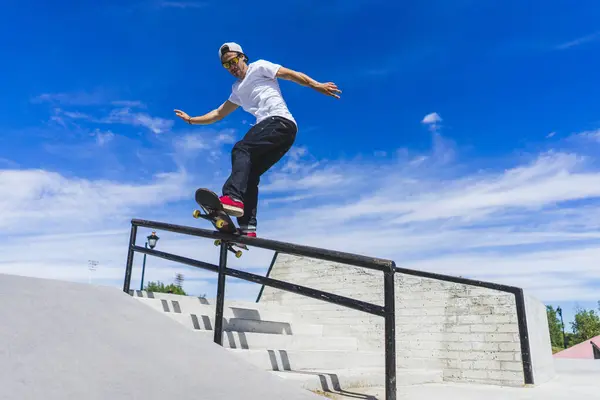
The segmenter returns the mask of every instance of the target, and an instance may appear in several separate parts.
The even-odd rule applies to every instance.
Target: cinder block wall
[[[396,301],[396,312],[397,364],[399,368],[431,368],[443,370],[444,380],[516,386],[524,384],[524,376],[514,294],[495,290],[397,273],[395,281]],[[384,306],[383,273],[353,266],[286,254],[277,254],[269,277]],[[361,350],[381,350],[383,366],[384,318],[265,286],[257,302],[289,306],[306,318],[325,324],[326,333],[358,336]]]

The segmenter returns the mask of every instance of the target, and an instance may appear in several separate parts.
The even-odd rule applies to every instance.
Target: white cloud
[[[597,271],[597,245],[600,241],[600,170],[594,168],[590,158],[572,152],[548,151],[529,161],[504,170],[466,172],[448,165],[448,148],[443,147],[429,154],[410,157],[404,151],[391,163],[383,165],[381,160],[348,163],[332,162],[306,165],[297,160],[293,171],[283,172],[281,167],[271,175],[272,184],[282,196],[265,199],[259,212],[259,232],[281,240],[394,259],[399,266],[493,281],[526,288],[543,301],[592,300],[597,297],[600,275]],[[297,182],[320,180],[330,171],[338,171],[340,181],[350,180],[352,185],[313,185],[305,198]],[[556,289],[566,271],[569,275],[561,289]]]
[[[94,90],[96,91],[89,92],[81,91],[69,93],[44,93],[31,99],[32,103],[50,103],[67,105],[78,106],[87,106],[104,104],[106,101],[106,92],[102,90]]]
[[[217,144],[231,144],[235,143],[236,139],[232,131],[233,130],[227,129],[229,130],[223,131],[216,137],[215,142]]]
[[[140,108],[146,108],[146,106],[143,102],[135,100],[115,100],[117,101],[112,101],[111,104],[118,106],[126,107],[131,108],[137,107]]]
[[[207,6],[207,3],[203,2],[193,2],[171,1],[162,1],[159,5],[163,8],[177,8],[181,9],[198,8],[202,8]]]
[[[209,149],[211,147],[207,140],[203,138],[196,134],[185,134],[175,139],[174,144],[178,151],[185,152],[195,152],[199,150]]]
[[[224,155],[223,146],[233,144],[236,140],[235,135],[235,131],[231,129],[218,130],[213,128],[201,127],[194,129],[190,129],[173,136],[172,143],[174,150],[173,158],[178,165],[190,165],[191,170],[198,168],[198,163],[202,163],[207,162],[211,164],[211,176],[216,174],[223,173],[223,169],[217,163],[224,160]],[[230,165],[229,160],[226,164]]]
[[[114,139],[115,135],[112,131],[101,131],[97,128],[92,135],[96,138],[96,142],[99,146],[103,146],[105,145]]]
[[[596,142],[600,143],[600,129],[597,129],[593,130],[588,130],[575,134],[570,138],[572,139],[576,139],[589,141]]]
[[[174,121],[157,117],[153,117],[146,113],[140,112],[132,112],[129,107],[112,110],[108,116],[97,121],[99,122],[113,124],[122,124],[136,126],[142,126],[157,134],[164,133],[170,130],[174,123]]]
[[[83,282],[114,286],[122,287],[130,231],[128,221],[123,219],[118,230],[79,230],[76,226],[67,234],[37,234],[9,237],[0,243],[0,273]],[[161,281],[168,284],[173,282],[175,273],[182,273],[185,279],[183,287],[189,294],[215,296],[217,274],[213,272],[149,256],[146,261],[145,282],[154,281]],[[212,240],[195,238],[168,232],[158,232],[159,240],[156,249],[178,255],[218,265],[219,248],[213,245]],[[264,275],[274,252],[258,249],[251,249],[240,260],[232,256],[227,264],[231,267]],[[254,299],[260,287],[236,279],[228,278],[227,287],[229,299]],[[140,283],[143,254],[136,253],[134,257],[131,286],[132,289],[139,289]],[[152,230],[139,227],[136,244],[143,247],[145,238]],[[88,259],[99,262],[94,273],[88,270]],[[210,225],[206,223],[201,225],[207,229]],[[188,217],[186,222],[191,223],[192,218]],[[32,245],[35,251],[31,251]]]
[[[123,217],[131,215],[132,211],[162,204],[183,198],[187,193],[183,190],[187,184],[187,176],[185,171],[157,174],[151,182],[134,184],[76,178],[67,178],[57,173],[41,170],[2,170],[0,174],[0,229],[6,233],[29,233],[37,231],[59,231],[72,229],[78,226],[90,226],[122,221]]]
[[[67,117],[73,119],[88,119],[90,118],[87,114],[79,112],[72,112],[66,111],[62,113]]]
[[[526,288],[543,301],[590,300],[597,296],[600,279],[597,267],[600,224],[600,170],[594,166],[594,159],[576,151],[553,150],[513,162],[504,169],[469,169],[469,162],[453,163],[458,154],[451,142],[436,134],[429,154],[413,154],[407,150],[386,149],[386,159],[368,157],[334,161],[315,158],[306,147],[295,147],[261,181],[258,232],[262,237],[393,259],[398,266],[495,281]],[[200,186],[215,187],[217,180],[221,185],[231,169],[228,158],[207,170],[207,156],[218,157],[221,145],[235,142],[234,132],[201,128],[186,131],[175,137],[158,138],[178,151],[190,151],[188,162],[202,163],[186,169],[182,165],[177,172],[155,174],[151,179],[132,182],[85,179],[42,170],[0,170],[0,229],[6,236],[0,243],[0,271],[88,281],[87,259],[100,261],[94,281],[121,285],[131,217],[140,217],[213,229],[208,222],[191,219],[194,189]],[[159,231],[159,249],[217,264],[218,249],[209,241]],[[146,279],[172,282],[173,272],[183,272],[189,289],[206,293],[214,284],[211,274],[150,257]],[[231,258],[231,265],[265,272],[273,252],[253,249],[240,259]],[[242,283],[234,288],[248,296],[259,286]],[[424,118],[422,123],[435,124],[442,120],[435,112]],[[142,255],[136,255],[134,281],[139,277]],[[151,231],[140,228],[138,245]],[[581,133],[580,138],[594,138],[595,131]],[[144,167],[149,168],[161,162],[158,151],[154,162]],[[35,251],[28,251],[26,244],[35,244]],[[593,152],[594,145],[579,149]],[[163,151],[164,159],[173,155]]]
[[[429,114],[428,114],[423,118],[421,122],[425,124],[435,124],[441,122],[442,120],[438,113],[434,112]]]
[[[429,131],[436,133],[439,129],[441,121],[442,123],[442,118],[440,117],[438,113],[434,112],[429,114],[428,114],[422,119],[421,123],[422,123],[429,126]]]
[[[74,121],[78,120],[91,122],[101,124],[118,124],[144,127],[156,134],[164,133],[170,130],[174,124],[174,120],[171,120],[158,117],[154,117],[144,112],[134,112],[131,108],[144,108],[146,107],[142,102],[134,100],[118,100],[108,101],[108,94],[103,91],[99,90],[91,93],[84,92],[68,93],[42,94],[31,100],[35,103],[47,103],[81,107],[88,106],[98,106],[105,105],[120,106],[111,110],[108,115],[101,117],[96,117],[92,113],[84,112],[78,110],[74,111],[64,110],[58,106],[52,109],[53,115],[50,116],[50,120],[65,128],[67,127],[67,121]]]
[[[514,254],[510,252],[502,252],[477,255],[468,255],[448,256],[415,262],[410,262],[403,265],[408,268],[442,272],[453,271],[452,274],[466,276],[529,289],[539,298],[547,302],[570,301],[574,300],[583,301],[596,301],[600,299],[597,283],[600,281],[600,271],[597,267],[597,261],[600,256],[600,250],[595,246],[581,248],[556,250],[534,251],[524,254]]]
[[[583,36],[568,42],[563,43],[557,46],[556,49],[560,50],[564,50],[582,45],[586,43],[592,42],[595,41],[600,40],[600,31],[587,35]]]

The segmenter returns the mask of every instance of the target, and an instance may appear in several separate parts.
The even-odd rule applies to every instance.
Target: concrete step
[[[283,371],[319,369],[338,369],[343,368],[347,369],[362,368],[383,367],[385,363],[383,356],[379,353],[352,351],[326,350],[301,350],[239,349],[230,349],[228,350],[249,362],[265,370]]]
[[[135,290],[130,290],[130,294],[135,298],[151,298],[160,300],[187,301],[193,302],[205,305],[216,305],[216,298],[202,298],[194,296],[188,296],[165,293],[157,292],[151,292]],[[285,313],[293,312],[296,311],[288,307],[271,303],[257,303],[254,301],[250,301],[236,300],[225,298],[225,306],[230,306],[269,311],[275,311]]]
[[[199,302],[197,298],[186,298],[184,297],[178,300],[168,299],[137,298],[135,299],[159,311],[170,313],[189,314],[193,314],[207,316],[215,316],[216,306],[211,304],[203,304]],[[223,310],[224,317],[285,322],[290,323],[294,322],[294,317],[292,312],[283,312],[267,310],[262,310],[258,307],[241,307],[225,303]]]
[[[385,387],[385,368],[353,368],[355,369],[313,370],[291,371],[272,371],[273,374],[296,384],[301,388],[326,392],[335,392],[346,391],[349,395],[350,389],[373,387]],[[396,376],[398,386],[417,385],[431,383],[439,383],[443,382],[443,372],[440,370],[419,370],[397,369]]]
[[[350,337],[322,337],[311,335],[278,335],[248,332],[230,332],[223,332],[223,346],[227,348],[236,349],[266,349],[289,350],[333,350],[358,351],[357,339]],[[214,337],[214,331],[198,331],[198,334],[212,341]]]
[[[260,303],[225,299],[224,312],[228,312],[227,316],[232,316],[250,319],[259,319],[292,323],[295,322],[324,325],[323,335],[330,336],[346,336],[347,328],[343,326],[330,325],[337,322],[338,318],[330,317],[323,317],[319,312],[301,311],[294,310],[293,308],[271,303]],[[155,303],[147,303],[163,311],[177,313],[182,312],[199,313],[200,311],[214,315],[216,299],[212,298],[205,299],[192,296],[187,296],[156,292],[134,291],[133,297],[139,300],[150,300],[159,301],[160,306]]]
[[[287,322],[270,321],[240,318],[231,317],[229,318],[223,317],[223,330],[233,332],[251,332],[278,335],[308,335],[317,337],[322,336],[323,330],[323,325],[307,324],[297,324],[293,325]],[[191,329],[198,330],[213,331],[215,326],[215,315],[178,314],[170,313],[163,313],[168,317],[172,318]]]

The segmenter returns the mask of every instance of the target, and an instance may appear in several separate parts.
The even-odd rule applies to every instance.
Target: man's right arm
[[[227,100],[217,108],[201,116],[191,117],[184,112],[180,110],[174,110],[178,116],[188,123],[196,125],[204,125],[211,124],[217,122],[221,120],[231,113],[236,110],[239,106],[229,100]]]

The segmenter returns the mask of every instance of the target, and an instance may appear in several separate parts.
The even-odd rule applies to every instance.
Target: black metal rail
[[[217,294],[214,339],[215,343],[222,345],[222,325],[226,276],[230,276],[321,300],[368,313],[384,317],[385,321],[385,400],[396,400],[396,348],[395,325],[395,293],[394,276],[396,269],[394,261],[301,245],[265,239],[240,237],[209,230],[140,219],[132,219],[127,261],[124,280],[123,291],[129,294],[134,255],[136,251],[142,253],[204,269],[218,273]],[[235,242],[283,253],[309,257],[352,265],[383,272],[384,298],[384,307],[369,303],[266,277],[261,276],[227,267],[228,242]],[[219,266],[208,263],[135,245],[138,226],[207,238],[221,240]]]
[[[590,341],[590,343],[592,347],[594,359],[600,359],[600,346],[596,345],[596,343],[592,341]]]

